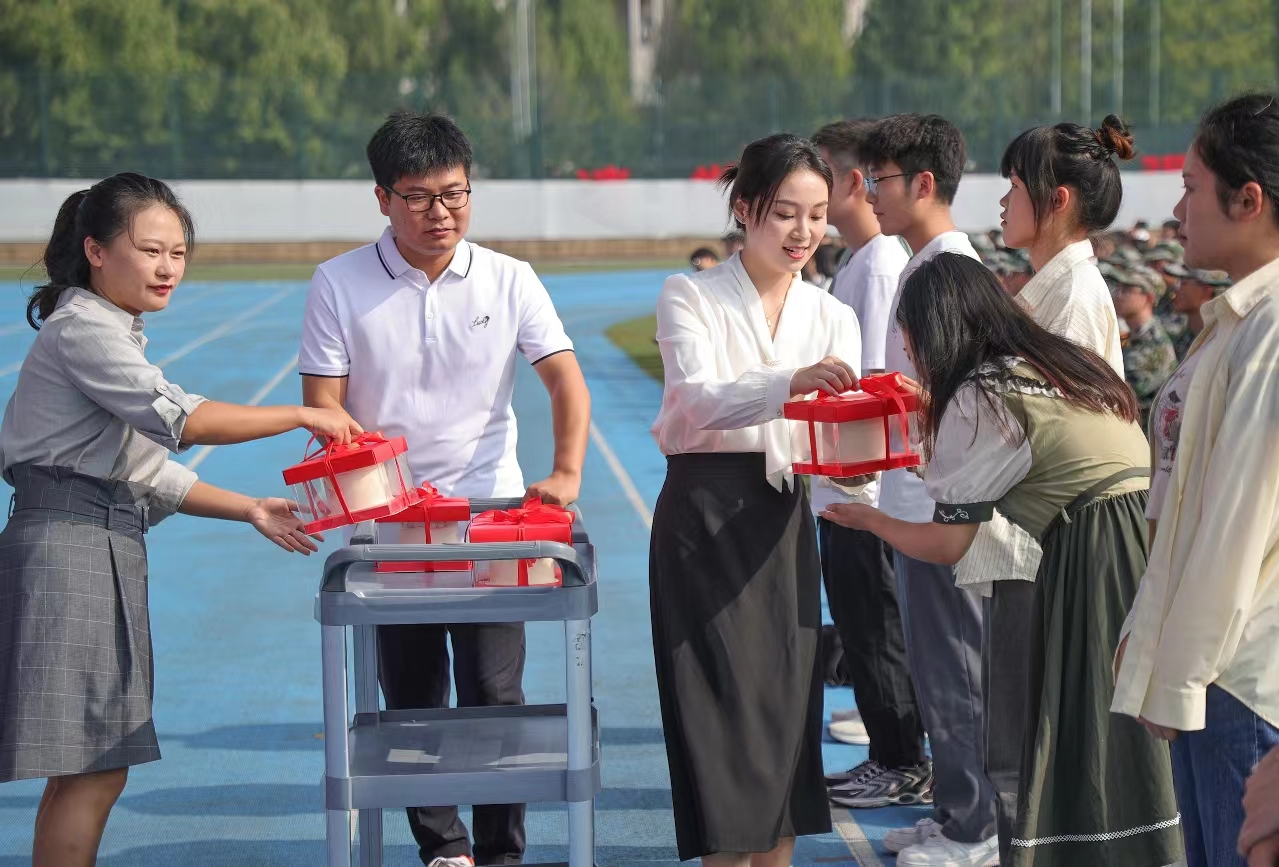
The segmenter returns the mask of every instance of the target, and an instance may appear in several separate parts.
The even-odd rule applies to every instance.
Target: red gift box
[[[456,524],[468,521],[471,515],[469,500],[465,498],[443,497],[431,483],[425,483],[416,490],[420,498],[417,503],[392,516],[378,519],[380,543],[382,527],[399,529],[395,539],[387,542],[399,544],[425,544],[460,543],[464,540],[458,535]],[[471,561],[411,561],[407,562],[379,562],[374,569],[378,572],[414,572],[465,571],[471,569]],[[445,526],[433,528],[437,524]]]
[[[407,444],[403,437],[388,439],[379,432],[362,434],[348,444],[338,445],[332,442],[305,456],[302,462],[283,471],[284,482],[295,487],[295,497],[301,509],[313,517],[302,529],[309,534],[396,514],[417,501],[419,495],[412,484],[407,462]]]
[[[518,509],[488,511],[475,516],[468,527],[468,541],[475,543],[490,542],[553,541],[571,545],[574,512],[559,506],[530,501]],[[562,576],[559,568],[550,557],[537,560],[499,561],[476,561],[474,565],[474,579],[477,586],[561,586]]]
[[[793,471],[798,474],[838,477],[849,477],[922,464],[922,457],[912,450],[911,430],[917,425],[918,395],[904,384],[899,373],[863,377],[860,381],[861,392],[850,392],[836,396],[822,395],[815,399],[789,402],[784,407],[785,418],[807,422],[811,461],[793,464]]]

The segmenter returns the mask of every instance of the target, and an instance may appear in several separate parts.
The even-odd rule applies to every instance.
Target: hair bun
[[[1105,153],[1105,157],[1115,156],[1122,160],[1131,159],[1134,154],[1134,139],[1123,122],[1118,116],[1111,114],[1104,119],[1102,124],[1094,133],[1094,137]]]

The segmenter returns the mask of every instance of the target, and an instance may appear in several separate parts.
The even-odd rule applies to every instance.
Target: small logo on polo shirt
[[[490,317],[487,315],[481,317],[477,317],[472,323],[472,327],[484,327],[486,328],[489,323]]]

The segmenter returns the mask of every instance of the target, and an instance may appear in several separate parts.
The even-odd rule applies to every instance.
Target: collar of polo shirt
[[[395,242],[393,230],[388,226],[379,239],[375,248],[382,265],[389,278],[396,279],[411,271],[422,273],[419,269],[415,269],[403,256]],[[453,258],[441,277],[450,272],[463,279],[468,276],[472,264],[473,256],[470,245],[466,240],[462,240],[455,249]]]

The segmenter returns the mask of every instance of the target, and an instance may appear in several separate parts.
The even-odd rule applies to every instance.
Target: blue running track
[[[245,526],[177,516],[150,534],[152,627],[156,656],[155,718],[164,760],[136,768],[106,830],[99,864],[105,867],[203,867],[207,865],[318,865],[324,863],[319,632],[311,612],[322,557],[335,546],[334,537],[312,558],[285,554]],[[551,275],[544,278],[578,351],[594,400],[595,424],[580,503],[600,554],[600,611],[594,622],[595,695],[601,713],[604,789],[597,802],[597,862],[605,866],[675,862],[670,793],[653,669],[648,613],[646,516],[661,489],[665,464],[647,432],[660,403],[661,389],[606,340],[607,325],[652,311],[663,272]],[[170,308],[150,321],[148,356],[187,390],[231,402],[294,403],[300,401],[300,383],[293,368],[306,289],[304,282],[183,283]],[[188,452],[206,482],[257,495],[285,493],[279,470],[299,460],[307,437],[297,433],[254,444]],[[917,807],[835,814],[839,833],[800,840],[795,865],[840,864],[872,867],[893,862],[878,843],[884,831],[924,816]],[[548,398],[530,367],[521,365],[516,391],[521,463],[529,481],[548,471],[552,449]],[[43,781],[0,785],[0,867],[29,864],[32,825]],[[557,624],[530,624],[526,691],[531,702],[562,701],[562,635]],[[33,333],[22,324],[22,287],[0,282],[0,398],[7,401]],[[566,813],[559,805],[530,805],[527,862],[566,861]],[[402,812],[386,811],[387,865],[420,864]],[[843,769],[865,758],[865,749],[829,743],[825,751],[827,770]],[[851,705],[850,690],[827,690],[827,710]]]

